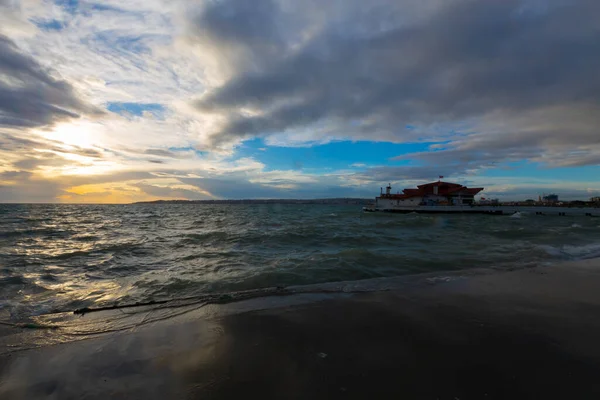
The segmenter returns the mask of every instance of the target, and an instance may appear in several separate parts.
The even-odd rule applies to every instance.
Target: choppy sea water
[[[440,215],[362,213],[360,206],[294,205],[263,205],[139,204],[135,205],[0,205],[0,319],[23,319],[31,316],[86,307],[170,299],[213,293],[282,286],[340,281],[485,267],[502,269],[572,260],[600,257],[600,219],[587,217]]]

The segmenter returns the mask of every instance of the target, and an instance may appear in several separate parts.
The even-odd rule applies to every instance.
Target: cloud
[[[600,66],[600,3],[590,0],[517,0],[495,1],[456,0],[390,1],[195,0],[70,1],[0,0],[0,172],[1,198],[25,201],[102,201],[119,202],[166,198],[330,197],[345,196],[371,197],[384,182],[403,187],[444,175],[460,181],[472,180],[503,193],[520,190],[520,176],[494,186],[481,177],[482,172],[525,160],[538,165],[561,168],[600,165],[600,77],[596,72]],[[287,151],[276,146],[315,146],[337,140],[411,142],[432,144],[426,150],[375,161],[369,154],[328,154],[326,147],[314,151],[324,157],[317,170],[299,163],[281,162]],[[261,136],[260,148],[240,146],[241,141]],[[290,170],[274,170],[274,165],[290,165]],[[332,165],[348,165],[347,170],[333,170]],[[97,119],[98,107],[107,109]]]
[[[171,186],[158,186],[145,183],[140,183],[133,185],[145,193],[162,199],[169,198],[179,199],[198,200],[210,199],[213,198],[205,193],[196,190],[189,190],[193,188],[183,188],[177,185]]]
[[[426,165],[422,166],[386,166],[366,168],[364,171],[358,172],[353,175],[356,179],[365,182],[412,181],[412,180],[429,181],[438,176],[446,169],[444,176],[448,177],[453,176],[463,176],[467,173],[466,169],[454,169],[450,170],[436,165]]]
[[[26,171],[16,170],[0,172],[0,203],[8,203],[15,202],[28,203],[51,202],[55,202],[57,197],[64,193],[59,183],[36,179],[32,173]]]
[[[0,172],[0,180],[7,181],[17,181],[26,180],[30,178],[32,174],[27,171],[17,170],[9,171],[11,170],[8,171]]]
[[[587,200],[593,197],[600,195],[600,188],[581,189],[574,187],[569,187],[565,188],[550,184],[546,185],[533,186],[519,185],[512,184],[502,187],[492,187],[484,192],[485,197],[497,198],[509,201],[511,200],[538,199],[538,196],[542,196],[548,194],[557,194],[560,200],[568,201],[575,200]]]
[[[255,8],[242,0],[211,2],[190,22],[194,28],[191,33],[200,45],[213,50],[231,74],[223,83],[206,91],[193,103],[199,112],[220,115],[224,121],[211,135],[214,144],[258,136],[287,135],[288,140],[329,140],[336,138],[394,141],[417,141],[423,138],[454,142],[447,147],[449,158],[464,149],[477,157],[477,151],[499,152],[482,160],[503,160],[508,154],[516,159],[520,153],[552,152],[549,163],[566,156],[577,146],[597,146],[586,149],[589,156],[598,151],[600,103],[600,34],[597,23],[600,16],[600,3],[593,0],[535,2],[518,0],[496,1],[461,0],[423,2],[422,8],[410,9],[408,1],[367,3],[350,0],[337,7],[326,1],[319,19],[315,16],[312,2],[293,6],[287,1],[260,1]],[[596,157],[584,157],[588,162],[597,163]]]
[[[143,154],[173,159],[184,159],[193,157],[193,152],[191,149],[182,151],[174,151],[163,149],[147,149],[143,151]]]
[[[205,177],[199,178],[191,178],[181,177],[177,179],[183,183],[195,186],[210,193],[217,198],[234,199],[267,198],[315,198],[338,197],[371,197],[373,193],[370,189],[357,180],[351,182],[352,173],[348,172],[335,173],[324,175],[311,174],[298,171],[266,171],[262,169],[234,172],[226,174],[216,174],[204,173]]]
[[[8,170],[15,169],[31,172],[39,172],[48,168],[64,168],[89,165],[96,163],[103,163],[106,154],[98,148],[85,148],[73,145],[65,145],[61,142],[47,139],[34,135],[27,135],[33,137],[30,139],[17,135],[24,132],[13,134],[0,131],[0,172],[3,168]]]
[[[101,113],[98,109],[80,99],[69,83],[52,75],[51,71],[44,67],[32,57],[22,52],[12,40],[6,36],[0,34],[0,126],[17,127],[33,127],[49,125],[55,122],[79,117],[79,113],[96,114]]]
[[[65,186],[76,186],[89,184],[98,185],[109,183],[114,183],[132,181],[140,181],[155,178],[155,175],[146,171],[122,171],[113,173],[100,175],[88,176],[73,176],[61,177],[61,180]]]
[[[201,188],[213,194],[218,198],[234,199],[245,198],[272,198],[289,197],[285,190],[256,183],[252,183],[238,177],[228,177],[226,178],[181,178],[180,180],[184,183]]]

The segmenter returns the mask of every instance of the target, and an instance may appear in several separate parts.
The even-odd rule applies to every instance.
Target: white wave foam
[[[574,223],[576,224],[572,224],[571,227],[574,228],[581,228],[582,226],[578,224]]]
[[[522,218],[522,216],[521,212],[516,212],[509,217],[512,218],[518,219]]]
[[[572,259],[585,259],[600,258],[600,243],[592,243],[585,245],[577,246],[569,245],[565,245],[558,247],[548,245],[544,245],[538,246],[552,256],[563,258]]]

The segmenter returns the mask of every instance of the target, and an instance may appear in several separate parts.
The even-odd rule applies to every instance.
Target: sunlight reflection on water
[[[179,297],[198,294],[379,277],[483,267],[502,268],[541,262],[598,257],[600,253],[600,230],[593,219],[524,216],[519,218],[488,216],[377,215],[361,213],[359,206],[293,205],[173,205],[0,205],[0,309],[9,310],[13,318],[87,306]]]

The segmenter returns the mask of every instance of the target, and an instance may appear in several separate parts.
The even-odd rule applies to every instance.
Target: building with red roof
[[[424,205],[428,206],[443,205],[453,205],[458,206],[471,205],[474,201],[474,197],[485,188],[471,188],[455,183],[440,181],[420,185],[415,188],[409,188],[405,189],[400,193],[395,194],[391,193],[391,185],[386,186],[386,192],[384,193],[382,188],[380,196],[376,198],[376,206],[383,208],[391,208],[401,206],[415,206]]]

